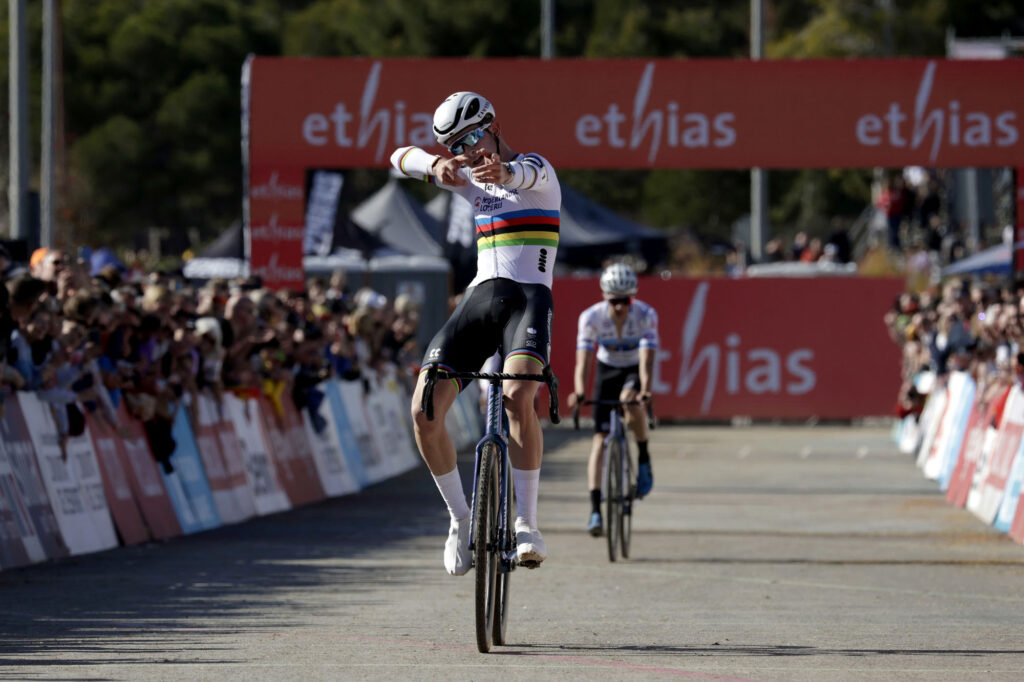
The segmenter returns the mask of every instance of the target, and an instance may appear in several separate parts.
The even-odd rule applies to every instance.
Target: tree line
[[[192,231],[205,242],[241,214],[240,71],[246,55],[408,57],[527,57],[540,55],[540,2],[498,3],[484,0],[214,0],[63,0],[60,4],[62,67],[62,109],[66,151],[61,168],[59,219],[65,240],[75,244],[138,245],[139,234],[149,226]],[[772,58],[943,56],[949,26],[960,36],[1024,35],[1024,13],[1020,0],[765,0],[766,56]],[[749,53],[749,0],[694,0],[683,3],[625,0],[555,0],[555,55],[562,57],[746,57]],[[728,239],[733,222],[749,211],[748,172],[681,170],[615,171],[564,170],[560,173],[566,182],[618,212],[650,225],[667,229],[688,228],[705,235]],[[869,170],[801,170],[770,173],[770,218],[777,231],[825,231],[834,217],[855,217],[871,199]],[[41,3],[28,0],[32,141],[39,140]],[[344,199],[355,204],[384,182],[384,170],[351,172]],[[8,119],[8,49],[0,49],[0,118]],[[8,138],[0,136],[0,171],[6,181]],[[0,36],[7,42],[7,3],[1,3]],[[34,169],[38,169],[39,145],[34,142]]]

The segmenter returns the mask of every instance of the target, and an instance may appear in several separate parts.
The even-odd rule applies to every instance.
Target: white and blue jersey
[[[653,307],[639,300],[633,300],[620,334],[610,316],[608,301],[601,301],[585,309],[579,317],[577,342],[577,349],[596,350],[597,358],[599,362],[612,367],[621,368],[639,365],[639,349],[644,348],[656,349],[658,345],[657,314]]]

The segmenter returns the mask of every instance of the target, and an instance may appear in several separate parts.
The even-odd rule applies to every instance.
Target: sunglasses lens
[[[456,141],[456,142],[449,147],[449,150],[455,155],[462,154],[466,149],[475,145],[484,136],[484,128],[480,128],[472,131]]]

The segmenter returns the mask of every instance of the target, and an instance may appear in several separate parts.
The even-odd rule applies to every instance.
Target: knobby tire
[[[636,478],[632,463],[632,458],[627,447],[623,452],[622,461],[624,500],[621,506],[620,545],[621,556],[625,559],[629,559],[630,549],[632,517],[635,506]]]
[[[607,542],[609,558],[612,562],[616,561],[617,547],[621,525],[622,479],[622,470],[621,459],[622,455],[620,439],[612,437],[608,441],[606,456],[606,484],[605,488],[606,500]]]
[[[475,610],[476,632],[478,650],[482,653],[488,652],[492,644],[492,631],[494,624],[497,577],[497,557],[496,534],[498,510],[498,484],[496,467],[498,448],[494,443],[488,443],[483,446],[474,496],[472,527],[475,576]]]
[[[499,571],[496,584],[496,602],[498,610],[494,618],[492,633],[493,645],[506,645],[507,626],[509,611],[511,567],[504,571]],[[498,550],[502,563],[506,552],[514,551],[515,543],[513,517],[514,501],[514,490],[511,472],[507,471],[504,495],[506,502],[504,513],[500,508],[500,502],[494,518],[496,522],[504,514],[503,524],[498,526],[504,528]],[[494,473],[499,480],[499,486],[501,477]]]

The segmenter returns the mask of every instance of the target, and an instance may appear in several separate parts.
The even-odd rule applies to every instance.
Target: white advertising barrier
[[[44,561],[46,555],[35,529],[27,504],[21,497],[10,460],[2,439],[0,439],[0,514],[3,518],[3,526],[0,530],[4,547],[0,559],[0,568],[9,568]]]
[[[942,491],[948,487],[949,478],[960,452],[966,427],[969,420],[976,390],[975,383],[967,372],[958,371],[950,373],[947,384],[947,404],[936,436],[923,467],[926,478],[939,481]]]
[[[923,469],[926,460],[931,451],[932,445],[936,437],[947,403],[947,393],[944,384],[937,383],[929,397],[922,412],[920,423],[921,435],[920,444],[916,460],[917,467]]]
[[[99,464],[92,437],[87,429],[82,435],[68,439],[65,446],[67,461],[78,482],[88,513],[91,517],[104,550],[116,547],[119,543],[111,511],[108,505]]]
[[[396,381],[382,377],[377,377],[371,380],[371,389],[366,402],[368,416],[378,450],[382,455],[388,476],[398,475],[416,467],[420,460],[411,437],[411,432],[401,413],[399,388]]]
[[[921,428],[917,417],[913,415],[908,415],[899,423],[899,427],[897,431],[896,443],[900,452],[908,455],[914,453],[918,450],[921,439]]]
[[[234,426],[257,512],[262,515],[283,511],[291,507],[289,499],[277,479],[275,468],[268,454],[259,420],[258,403],[254,398],[244,403],[239,397],[225,393],[224,400],[225,411]]]
[[[323,490],[329,496],[338,496],[359,491],[360,487],[350,470],[343,452],[339,436],[337,423],[326,394],[327,386],[322,383],[316,388],[324,393],[324,398],[315,405],[309,405],[308,409],[300,411],[313,453],[314,460]]]
[[[365,485],[382,481],[390,475],[389,464],[379,451],[371,428],[367,407],[368,396],[364,394],[364,382],[338,381],[337,384],[343,408],[356,441],[365,479],[360,482]]]
[[[971,491],[968,496],[967,508],[988,524],[993,523],[1003,497],[1012,466],[1024,434],[1024,394],[1016,384],[1011,391],[1005,405],[1003,415],[991,453],[984,461],[979,463]]]
[[[58,432],[48,405],[42,402],[33,393],[19,392],[18,398],[32,442],[40,472],[65,545],[72,555],[96,552],[110,547],[104,535],[99,531],[75,473],[65,458],[59,440]],[[107,523],[112,524],[108,512]]]
[[[479,401],[481,392],[478,383],[474,381],[468,384],[464,390],[460,392],[446,417],[446,427],[456,449],[460,451],[474,447],[482,435],[480,421],[477,416],[480,410]]]
[[[1018,510],[1024,476],[1024,439],[1022,439],[1017,448],[1006,480],[1002,499],[993,522],[994,527],[998,530],[1008,533],[1013,525],[1015,516]]]
[[[193,430],[197,447],[205,469],[220,520],[225,524],[234,524],[250,518],[256,514],[255,503],[245,475],[244,466],[240,456],[227,457],[221,446],[219,435],[219,428],[222,422],[221,411],[217,403],[211,396],[200,394],[197,398],[195,411],[197,424]]]

